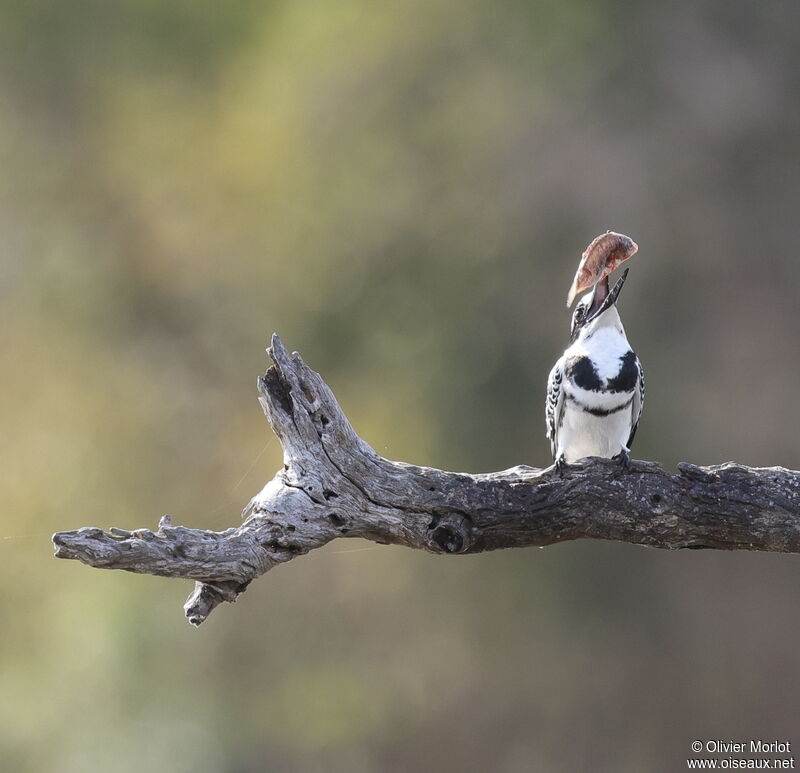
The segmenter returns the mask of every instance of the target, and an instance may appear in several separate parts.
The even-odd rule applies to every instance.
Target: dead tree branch
[[[290,355],[276,335],[269,351],[273,364],[258,381],[259,400],[284,449],[284,466],[245,509],[243,525],[218,532],[175,526],[163,517],[157,531],[86,528],[54,534],[55,556],[79,560],[90,566],[195,580],[195,589],[184,606],[189,622],[199,626],[221,601],[234,601],[250,582],[272,568],[340,537],[359,537],[385,544],[396,544],[437,553],[465,554],[510,547],[540,546],[583,538],[614,540],[667,549],[690,548],[737,549],[800,553],[800,473],[782,468],[750,468],[731,463],[709,467],[680,464],[677,473],[667,472],[654,462],[634,461],[626,472],[611,460],[590,459],[571,466],[562,480],[551,467],[545,470],[522,466],[491,474],[452,473],[383,459],[357,435],[325,382],[295,354]]]

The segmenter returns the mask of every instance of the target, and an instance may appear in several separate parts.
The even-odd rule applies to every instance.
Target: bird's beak
[[[586,321],[587,323],[592,321],[601,315],[615,304],[630,269],[626,269],[611,290],[608,289],[609,285],[607,275],[595,286],[592,301],[589,310],[589,314]]]

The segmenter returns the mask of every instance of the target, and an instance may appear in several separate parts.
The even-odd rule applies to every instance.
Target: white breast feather
[[[613,457],[625,448],[634,422],[632,406],[606,416],[596,416],[586,412],[568,398],[564,403],[554,456],[564,455],[567,463],[590,456]],[[590,357],[599,378],[605,383],[619,374],[622,357],[631,349],[621,325],[602,326],[587,337],[581,337],[566,350],[560,363],[572,357]],[[566,377],[561,385],[565,395],[592,409],[611,410],[631,401],[634,392],[591,391],[579,387]]]

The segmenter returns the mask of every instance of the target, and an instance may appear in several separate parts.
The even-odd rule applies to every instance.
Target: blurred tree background
[[[797,595],[800,566],[792,556],[664,552],[592,542],[450,559],[347,540],[278,569],[195,632],[180,615],[189,584],[96,570],[52,559],[49,533],[86,524],[153,527],[163,512],[190,526],[225,529],[281,462],[254,395],[272,330],[326,377],[361,436],[387,457],[471,472],[550,463],[543,422],[544,379],[569,335],[564,298],[582,248],[607,227],[629,233],[641,245],[620,303],[629,336],[648,369],[648,398],[634,453],[641,458],[800,467],[797,435],[800,158],[800,8],[796,2],[559,0],[336,2],[30,0],[0,3],[0,312],[2,343],[0,748],[3,770],[18,773],[462,771],[678,770],[693,738],[794,738],[800,706]]]

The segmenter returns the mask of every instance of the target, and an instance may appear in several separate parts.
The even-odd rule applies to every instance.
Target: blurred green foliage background
[[[692,738],[781,738],[799,743],[798,561],[790,556],[663,552],[591,542],[454,559],[343,540],[268,575],[194,631],[180,614],[190,584],[97,570],[52,559],[49,533],[83,525],[153,527],[164,511],[184,525],[225,529],[281,462],[254,395],[272,330],[325,376],[360,434],[387,457],[473,472],[549,463],[543,420],[544,379],[569,334],[564,298],[582,248],[607,227],[631,234],[641,246],[620,304],[629,335],[648,370],[648,399],[634,454],[666,463],[736,461],[798,468],[800,165],[800,7],[796,2],[559,0],[329,2],[31,0],[0,3],[0,317],[2,328],[0,755],[8,773],[161,772],[652,771],[681,769]]]

